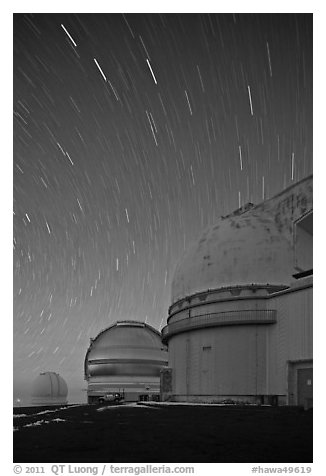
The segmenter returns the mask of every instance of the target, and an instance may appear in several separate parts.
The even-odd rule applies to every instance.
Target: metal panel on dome
[[[132,327],[139,327],[143,328],[145,327],[145,323],[141,322],[131,321],[118,321],[116,324],[117,327],[123,327],[121,326]]]

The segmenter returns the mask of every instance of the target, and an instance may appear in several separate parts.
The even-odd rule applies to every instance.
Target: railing
[[[228,311],[201,315],[185,318],[179,321],[169,324],[162,329],[162,340],[165,344],[171,336],[183,332],[198,328],[232,325],[257,324],[272,324],[276,322],[277,310],[237,310],[235,311]]]

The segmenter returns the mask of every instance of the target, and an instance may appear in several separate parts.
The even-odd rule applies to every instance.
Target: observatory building
[[[221,217],[214,226],[207,229],[202,235],[185,253],[176,269],[172,285],[172,303],[166,325],[162,330],[162,341],[168,346],[169,366],[161,373],[161,386],[162,398],[174,401],[205,401],[218,402],[225,401],[312,406],[312,321],[312,267],[313,218],[312,203],[312,175],[288,188],[276,196],[256,206],[249,204],[227,216]]]
[[[167,365],[167,348],[162,344],[160,332],[145,323],[131,320],[117,322],[99,333],[96,338],[91,339],[85,358],[84,367],[84,376],[88,384],[87,394],[89,403],[94,403],[102,399],[105,395],[117,393],[124,396],[124,401],[153,400],[159,399],[160,393],[160,370]]]
[[[32,405],[38,406],[42,406],[67,404],[68,387],[64,379],[58,374],[54,372],[44,372],[39,375],[34,381],[32,385],[32,397],[31,401]]]

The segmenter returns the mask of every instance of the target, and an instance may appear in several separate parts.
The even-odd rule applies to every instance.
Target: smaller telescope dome
[[[68,387],[64,379],[60,375],[55,372],[42,372],[34,381],[32,387],[32,399],[31,403],[34,405],[54,405],[67,404]]]

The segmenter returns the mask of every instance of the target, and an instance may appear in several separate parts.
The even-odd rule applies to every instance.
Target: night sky
[[[130,319],[145,321],[158,329],[164,326],[170,301],[171,282],[176,263],[187,246],[221,215],[228,213],[249,201],[258,203],[312,173],[312,15],[276,14],[15,14],[13,35],[14,182],[13,254],[14,276],[14,397],[25,397],[29,383],[42,371],[57,371],[66,379],[70,390],[70,401],[86,400],[83,364],[90,338],[117,320]]]

